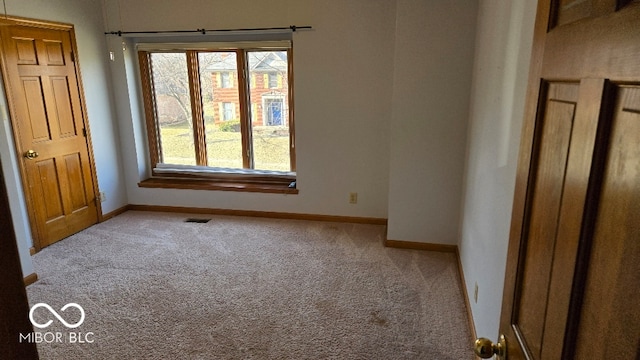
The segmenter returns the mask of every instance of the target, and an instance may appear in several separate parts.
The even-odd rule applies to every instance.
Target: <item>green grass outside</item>
[[[213,125],[207,123],[207,129],[213,129],[206,132],[206,139],[208,162],[208,166],[234,168],[242,168],[242,153],[241,134],[237,132],[221,132]],[[288,136],[274,136],[255,130],[253,140],[255,169],[286,171],[290,171],[289,148],[289,141]],[[180,125],[162,126],[161,135],[163,162],[167,164],[195,165],[195,149],[193,143],[193,132],[186,124]]]

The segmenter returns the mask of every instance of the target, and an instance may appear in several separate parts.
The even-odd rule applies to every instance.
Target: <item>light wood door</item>
[[[34,26],[10,24],[1,27],[5,81],[18,152],[22,166],[23,182],[36,248],[42,248],[96,223],[98,218],[98,213],[87,131],[77,70],[73,53],[73,36],[71,28],[63,29],[43,28],[41,24]]]
[[[538,7],[529,88],[516,182],[500,329],[507,341],[507,359],[640,359],[640,2],[607,0],[540,0]]]

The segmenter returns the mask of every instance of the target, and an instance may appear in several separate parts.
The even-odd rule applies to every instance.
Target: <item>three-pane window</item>
[[[225,49],[144,50],[139,52],[152,167],[176,165],[206,167],[211,169],[210,175],[219,168],[238,169],[243,171],[295,172],[295,159],[293,135],[291,67],[291,51],[287,48],[269,48]]]

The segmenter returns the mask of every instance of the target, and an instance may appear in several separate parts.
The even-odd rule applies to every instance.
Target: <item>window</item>
[[[262,48],[254,45],[246,48],[218,47],[168,50],[139,49],[139,54],[153,178],[187,178],[192,180],[246,182],[254,184],[263,182],[288,186],[295,178],[295,153],[292,111],[292,85],[290,81],[291,51],[288,46]]]
[[[225,102],[222,109],[223,121],[229,121],[235,119],[235,104],[230,102]]]
[[[268,76],[268,87],[271,88],[278,88],[278,75],[275,73],[269,73]]]
[[[231,74],[228,72],[224,72],[220,74],[221,79],[220,83],[220,87],[223,88],[230,88],[232,87],[231,78]]]

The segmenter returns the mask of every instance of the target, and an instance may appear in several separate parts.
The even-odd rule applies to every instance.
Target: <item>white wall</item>
[[[473,59],[477,3],[463,0],[449,1],[398,0],[396,16],[395,56],[393,94],[393,114],[390,125],[391,148],[388,223],[388,239],[447,244],[457,244],[466,142],[466,132],[471,78]]]
[[[106,11],[110,30],[172,30],[201,28],[216,29],[300,25],[312,25],[314,30],[294,33],[294,58],[298,185],[300,195],[288,195],[138,188],[137,184],[149,170],[140,109],[132,109],[120,91],[116,102],[119,106],[120,120],[121,138],[135,141],[135,146],[125,155],[126,183],[130,204],[143,204],[185,206],[389,218],[393,239],[450,243],[455,243],[458,230],[468,105],[476,12],[476,3],[465,1],[417,1],[357,0],[341,1],[287,0],[260,2],[248,0],[237,2],[193,0],[181,1],[134,0],[124,1],[107,0]],[[115,88],[127,90],[136,99],[137,84],[126,83],[127,78],[137,82],[133,49],[128,49],[125,57],[118,58],[113,70]],[[347,204],[349,192],[359,192],[358,205]],[[390,176],[394,179],[395,191],[389,191]],[[114,48],[119,48],[120,39],[109,44]],[[135,66],[127,68],[125,59]],[[390,150],[390,141],[394,142],[394,151]]]
[[[102,191],[106,192],[108,200],[102,204],[104,214],[127,204],[122,167],[120,162],[119,145],[116,135],[112,109],[110,83],[105,46],[104,26],[100,0],[58,0],[54,1],[38,0],[6,0],[6,10],[9,15],[40,19],[74,24],[78,46],[78,58],[80,62],[90,128],[92,133],[95,159],[99,185]],[[18,164],[9,119],[4,117],[0,136],[3,140],[0,152],[8,188],[12,213],[22,262],[23,272],[26,276],[33,272],[28,250],[33,244],[27,216],[18,168]]]
[[[148,160],[142,114],[136,102],[139,97],[134,49],[128,48],[123,57],[120,53],[112,68],[114,85],[118,90],[116,102],[118,106],[120,135],[127,150],[124,154],[126,181],[129,203],[303,213],[386,218],[389,168],[389,121],[391,114],[394,33],[395,27],[395,2],[384,0],[316,1],[312,0],[278,1],[244,1],[238,2],[193,0],[177,1],[137,0],[133,1],[107,1],[106,10],[110,30],[169,30],[202,28],[213,29],[305,25],[313,25],[313,31],[299,31],[293,35],[294,57],[298,187],[300,194],[294,195],[138,188],[137,183],[144,178]],[[111,50],[121,50],[121,38],[111,37],[109,44]],[[358,192],[358,205],[348,204],[349,192]]]
[[[389,218],[389,239],[455,244],[460,230],[460,252],[470,295],[476,281],[480,287],[478,303],[471,302],[478,335],[496,338],[500,308],[516,161],[536,2],[523,0],[507,3],[496,0],[483,0],[476,19],[477,2],[438,0],[324,0],[225,1],[221,0],[104,0],[107,30],[159,30],[312,25],[315,29],[294,34],[296,117],[299,196],[229,192],[146,189],[136,187],[147,169],[146,141],[139,100],[135,56],[131,43],[123,53],[122,38],[110,36],[105,40],[101,0],[6,0],[8,14],[75,24],[80,61],[100,187],[109,197],[102,207],[105,214],[128,203],[273,211]],[[0,129],[0,157],[5,171],[25,275],[34,271],[27,252],[31,241],[7,118]],[[359,192],[358,205],[348,205],[348,192]],[[109,63],[107,49],[115,52],[116,61]]]
[[[464,202],[459,249],[477,335],[497,339],[502,298],[508,240],[520,134],[522,122],[536,8],[536,2],[522,0],[510,2],[495,0],[485,0],[480,2],[478,21],[468,137],[467,160],[464,190]],[[479,287],[478,302],[474,302],[473,295],[476,281]]]
[[[102,205],[105,214],[126,204],[168,205],[389,218],[390,239],[454,244],[458,223],[470,75],[477,3],[464,1],[382,0],[278,0],[267,2],[248,0],[231,2],[220,0],[133,0],[129,1],[101,0],[7,0],[7,13],[14,15],[71,23],[75,26],[99,183],[109,200]],[[137,184],[148,171],[145,129],[139,99],[139,88],[134,49],[131,43],[122,51],[122,38],[102,35],[103,30],[158,30],[285,26],[293,25],[313,25],[313,30],[294,33],[294,50],[298,181],[299,195],[289,195],[139,188]],[[349,192],[359,192],[358,205],[348,204]],[[115,52],[115,62],[108,62],[108,51]],[[29,228],[25,216],[19,226]]]

